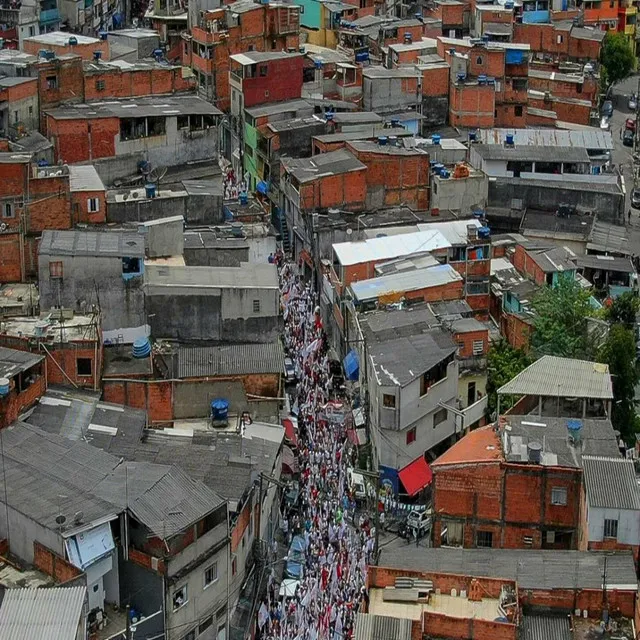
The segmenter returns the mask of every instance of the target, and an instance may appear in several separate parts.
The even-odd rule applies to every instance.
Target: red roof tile
[[[498,435],[494,431],[493,425],[489,425],[470,432],[438,458],[430,465],[433,467],[476,462],[483,463],[504,460]]]

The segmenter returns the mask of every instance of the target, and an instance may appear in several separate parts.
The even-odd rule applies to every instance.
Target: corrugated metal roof
[[[10,378],[20,372],[25,371],[41,361],[45,358],[42,356],[23,351],[0,347],[0,378]]]
[[[523,640],[571,640],[572,636],[569,617],[568,615],[563,616],[543,615],[531,615],[523,614]]]
[[[294,176],[300,183],[304,183],[328,176],[338,175],[354,171],[366,170],[367,167],[356,158],[351,152],[346,149],[340,149],[338,150],[316,155],[312,158],[292,159],[294,158],[283,158],[282,161],[287,172]]]
[[[582,460],[586,487],[587,499],[590,506],[600,508],[640,510],[640,487],[636,480],[634,462],[629,459],[597,456],[583,456]]]
[[[614,148],[613,140],[610,132],[593,127],[588,129],[574,130],[539,129],[515,129],[499,128],[478,130],[479,142],[489,145],[503,145],[507,134],[513,135],[515,146],[526,146],[533,145],[547,147],[575,147],[594,150]]]
[[[335,254],[342,266],[347,266],[369,262],[387,260],[422,252],[427,252],[439,249],[449,248],[451,245],[442,232],[436,229],[431,229],[425,231],[373,238],[360,241],[339,243],[332,246]]]
[[[9,589],[5,592],[0,609],[0,637],[4,640],[33,640],[37,638],[43,640],[76,640],[79,625],[83,611],[86,590],[84,586],[74,587]]]
[[[498,394],[531,395],[540,395],[548,397],[564,397],[613,399],[612,383],[608,365],[604,364],[554,356],[543,356],[520,373],[498,390]]]
[[[144,238],[137,233],[122,231],[108,231],[100,232],[76,230],[45,230],[42,235],[38,254],[51,256],[62,255],[77,255],[121,257],[144,257]]]
[[[362,613],[358,613],[356,618],[355,631],[354,636],[355,640],[410,640],[411,636],[412,622],[409,618],[400,618]]]
[[[635,273],[635,268],[629,257],[620,257],[597,255],[582,255],[577,257],[576,264],[580,267],[584,267],[606,271],[612,271],[624,273]]]
[[[637,579],[632,552],[618,552],[610,553],[570,551],[538,550],[427,548],[408,545],[400,547],[383,547],[378,567],[400,568],[413,571],[436,572],[476,577],[491,577],[516,580],[520,589],[542,590],[565,589],[601,589],[605,558],[607,565],[607,590],[618,589],[635,593],[637,589]]]
[[[282,346],[279,342],[264,344],[241,344],[205,347],[183,347],[178,350],[178,377],[183,378],[222,375],[235,375],[269,373],[282,373],[284,368],[284,352]]]
[[[351,284],[351,289],[357,301],[361,302],[375,299],[393,293],[400,293],[444,285],[454,282],[462,282],[462,276],[454,269],[449,264],[386,275],[366,280],[359,281]]]
[[[585,148],[566,146],[521,145],[516,142],[513,146],[505,146],[501,144],[476,144],[472,148],[479,156],[486,160],[500,160],[529,161],[588,163],[590,159]]]
[[[619,253],[625,255],[630,255],[628,233],[625,227],[604,222],[596,219],[593,224],[587,248],[589,250],[611,253]]]

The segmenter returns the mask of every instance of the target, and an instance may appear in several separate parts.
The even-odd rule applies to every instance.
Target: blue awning
[[[347,380],[356,381],[359,379],[359,361],[357,353],[353,350],[351,350],[344,359],[343,364],[344,369]]]
[[[268,194],[268,183],[264,181],[261,181],[257,183],[256,190],[260,193],[264,195]]]
[[[523,51],[518,49],[507,49],[505,56],[505,64],[522,64],[524,59],[523,56]]]

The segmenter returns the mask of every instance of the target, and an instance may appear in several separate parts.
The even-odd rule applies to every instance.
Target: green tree
[[[488,352],[487,359],[487,368],[488,376],[487,380],[488,408],[490,414],[497,410],[497,390],[518,374],[532,362],[528,355],[523,350],[513,348],[504,338],[492,345]],[[502,399],[501,410],[509,408],[514,399],[509,396]]]
[[[615,429],[619,431],[628,446],[633,446],[634,436],[638,429],[638,420],[634,406],[635,390],[638,380],[638,374],[636,366],[636,344],[634,331],[620,324],[613,324],[610,329],[608,337],[598,356],[600,361],[608,364],[612,378],[614,399],[612,413],[612,422]]]
[[[624,34],[618,33],[608,32],[605,37],[601,52],[601,63],[604,68],[607,86],[615,84],[629,76],[634,66],[635,58],[627,40]]]
[[[636,316],[640,307],[640,300],[634,292],[626,292],[613,300],[611,305],[606,310],[606,319],[615,324],[621,324],[629,328],[635,327],[636,321]]]
[[[587,319],[593,312],[590,302],[590,292],[581,288],[574,279],[561,277],[555,287],[544,286],[532,300],[532,306],[536,314],[534,321],[534,330],[532,338],[532,348],[535,356],[550,355],[572,358],[588,358],[591,350],[587,328]]]

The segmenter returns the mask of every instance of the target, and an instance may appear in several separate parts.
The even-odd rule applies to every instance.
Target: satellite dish
[[[131,193],[131,197],[134,199],[136,199],[140,196],[139,195],[137,191],[135,191]]]
[[[55,522],[59,525],[63,525],[66,521],[66,516],[62,515],[58,515],[55,520]]]
[[[78,525],[82,523],[84,517],[84,513],[81,511],[79,511],[75,513],[74,518],[74,524]]]
[[[346,234],[349,236],[352,235],[353,231],[351,228],[347,228],[346,230]]]

